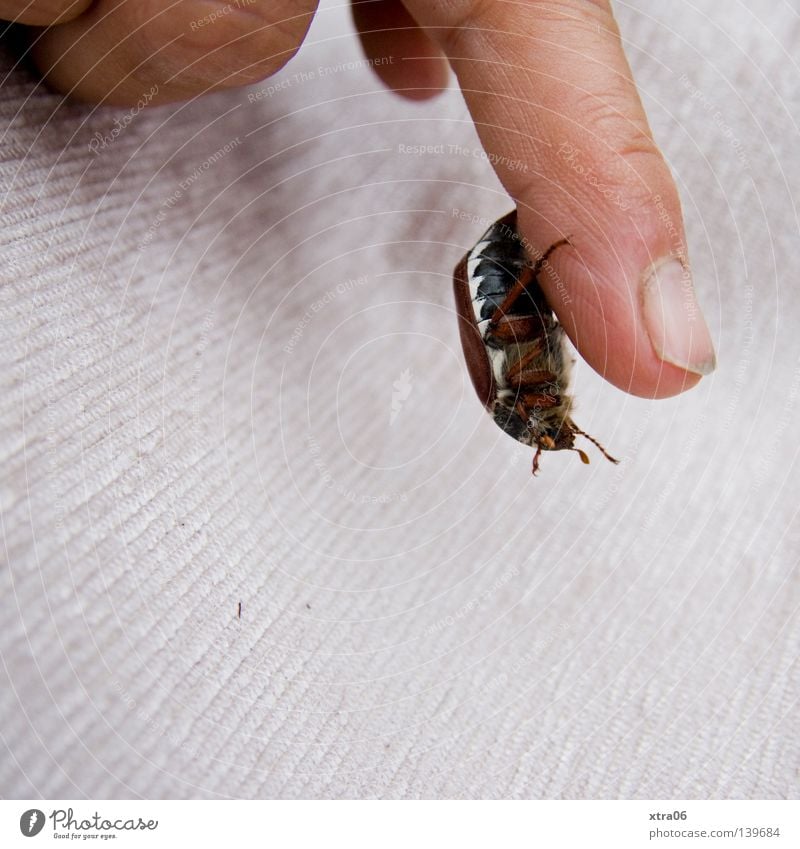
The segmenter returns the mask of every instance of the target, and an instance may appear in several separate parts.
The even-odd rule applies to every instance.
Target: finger
[[[712,341],[696,300],[688,266],[680,205],[673,179],[653,140],[608,3],[603,0],[530,0],[512,3],[459,0],[438,4],[405,0],[413,16],[443,48],[453,66],[485,148],[507,190],[517,200],[522,234],[540,252],[567,235],[574,247],[560,248],[551,259],[556,275],[543,275],[540,282],[568,334],[587,361],[609,380],[629,393],[651,397],[668,397],[690,387],[715,367]]]
[[[0,0],[0,20],[10,21],[17,23],[40,26],[47,26],[55,23],[69,20],[83,13],[90,4],[91,0],[28,0]]]
[[[353,0],[352,9],[354,22],[358,30],[362,46],[376,73],[383,82],[398,93],[410,99],[428,99],[447,87],[449,75],[447,62],[438,46],[421,30],[400,0]]]
[[[167,4],[154,0],[98,0],[82,17],[43,31],[31,49],[34,60],[50,85],[81,100],[129,106],[141,101],[144,92],[151,93],[149,99],[155,103],[186,99],[209,91],[256,82],[276,72],[295,54],[305,36],[318,0],[278,0],[268,3],[257,0],[232,0],[212,3],[205,0],[180,0]]]

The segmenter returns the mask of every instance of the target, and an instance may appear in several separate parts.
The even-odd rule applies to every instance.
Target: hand
[[[521,234],[539,252],[566,235],[575,248],[555,252],[552,262],[557,274],[539,279],[550,302],[582,356],[612,383],[633,394],[665,398],[691,387],[715,367],[714,347],[695,297],[687,262],[684,231],[677,189],[650,132],[607,0],[450,0],[435,3],[425,0],[356,0],[353,14],[368,56],[414,57],[373,66],[388,85],[409,98],[431,97],[447,85],[448,63],[454,70],[488,156],[518,208]],[[256,82],[278,71],[298,50],[312,19],[317,0],[232,0],[228,2],[137,0],[0,0],[0,17],[39,26],[59,23],[36,34],[30,54],[54,88],[86,101],[133,105],[149,90],[154,103],[189,98],[208,91]]]

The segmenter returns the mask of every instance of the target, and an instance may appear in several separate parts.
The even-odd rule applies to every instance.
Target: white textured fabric
[[[626,397],[581,364],[576,369],[577,420],[625,462],[584,467],[573,454],[544,456],[540,478],[530,476],[530,452],[503,435],[483,413],[467,381],[451,303],[450,270],[483,229],[451,211],[494,218],[509,209],[456,90],[427,105],[405,103],[385,92],[362,64],[347,13],[331,6],[319,14],[303,51],[278,77],[250,90],[139,112],[68,104],[42,89],[7,44],[2,59],[2,390],[0,502],[3,540],[0,794],[7,797],[782,797],[798,795],[798,623],[800,296],[797,283],[800,83],[796,57],[800,20],[791,3],[637,3],[616,6],[622,32],[655,131],[681,187],[698,293],[718,347],[719,369],[691,393],[660,403]],[[401,153],[400,144],[463,145],[469,155]]]

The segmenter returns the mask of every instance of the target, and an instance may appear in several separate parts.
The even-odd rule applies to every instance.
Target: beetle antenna
[[[609,454],[605,449],[596,439],[580,429],[573,423],[572,428],[574,433],[584,436],[588,440],[593,443],[608,460],[617,465],[620,461]]]

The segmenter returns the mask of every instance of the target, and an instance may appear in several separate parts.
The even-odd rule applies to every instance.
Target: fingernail
[[[666,257],[650,266],[643,275],[642,296],[644,323],[654,348],[659,358],[683,369],[701,375],[707,375],[715,370],[716,360],[713,344],[708,328],[696,299],[689,267],[678,258]]]

